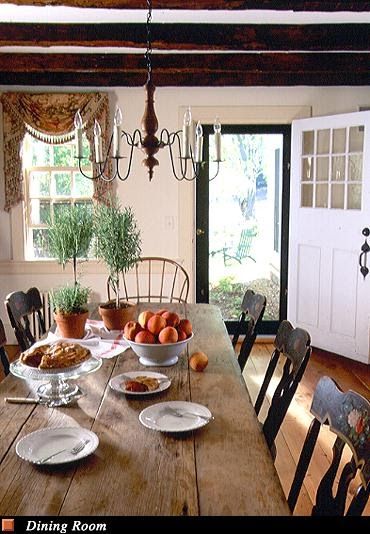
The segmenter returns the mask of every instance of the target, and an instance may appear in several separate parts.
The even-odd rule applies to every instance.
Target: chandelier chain
[[[152,48],[151,39],[151,31],[150,24],[152,20],[152,5],[151,0],[147,0],[148,11],[147,15],[146,26],[147,44],[147,48],[145,53],[145,57],[147,66],[147,70],[148,76],[147,81],[148,83],[151,79],[152,66],[151,61]]]

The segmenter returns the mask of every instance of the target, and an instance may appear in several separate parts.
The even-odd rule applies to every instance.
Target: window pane
[[[317,153],[320,154],[328,154],[329,152],[330,130],[328,129],[326,130],[318,130],[317,133]]]
[[[45,258],[50,257],[47,247],[47,229],[33,229],[32,232],[33,249],[35,258]]]
[[[303,158],[302,161],[302,176],[301,180],[304,181],[312,181],[313,177],[313,160],[312,156],[307,158]]]
[[[37,172],[35,171],[30,174],[29,189],[29,193],[31,197],[50,196],[50,174],[47,172]]]
[[[63,144],[65,145],[54,145],[53,148],[54,162],[54,166],[60,166],[64,167],[69,166],[73,166],[73,164],[71,154],[71,145],[67,144]]]
[[[313,185],[306,184],[302,184],[301,189],[301,206],[304,207],[312,207],[313,205]]]
[[[345,152],[346,142],[346,131],[345,127],[340,129],[334,129],[333,132],[333,152],[336,153],[343,153]]]
[[[361,202],[362,188],[361,184],[349,184],[348,187],[348,204],[347,208],[350,209],[361,209]]]
[[[332,187],[331,207],[333,208],[340,209],[344,209],[344,184],[333,184]]]
[[[345,157],[343,156],[338,156],[336,157],[332,157],[332,169],[331,171],[332,175],[331,177],[332,181],[344,181],[345,179]]]
[[[349,151],[352,152],[363,152],[364,129],[364,126],[362,126],[357,127],[351,127],[349,131]]]
[[[328,206],[328,185],[326,184],[318,184],[316,187],[316,207],[327,208]]]
[[[50,155],[51,145],[42,142],[30,137],[31,142],[32,158],[32,166],[49,166],[51,159]]]
[[[70,173],[64,173],[56,172],[52,174],[55,182],[55,192],[56,196],[70,196],[71,194],[71,177]]]
[[[93,193],[93,181],[85,177],[84,177],[81,173],[78,172],[74,173],[74,194],[77,198],[79,196],[88,197],[92,197]]]
[[[302,150],[302,154],[314,154],[314,131],[305,131],[307,132],[303,132],[302,145],[303,143]]]
[[[49,201],[45,201],[37,199],[30,199],[30,221],[31,225],[47,224],[50,216],[50,205]]]
[[[329,167],[329,158],[327,157],[319,157],[321,158],[317,158],[317,166],[316,181],[328,181]]]
[[[71,204],[68,202],[56,202],[55,204],[54,202],[53,208],[54,218],[59,217],[57,216]]]
[[[348,172],[348,179],[351,181],[362,181],[362,166],[363,162],[362,155],[350,155],[349,158],[348,163],[349,167]]]

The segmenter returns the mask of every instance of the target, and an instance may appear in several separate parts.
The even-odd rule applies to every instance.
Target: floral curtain
[[[5,211],[9,210],[23,200],[23,183],[21,153],[21,145],[26,132],[48,143],[53,144],[68,141],[74,137],[74,119],[75,113],[79,108],[86,130],[87,138],[90,144],[90,154],[93,154],[93,128],[95,118],[99,121],[102,130],[103,152],[105,148],[105,144],[109,137],[110,128],[108,95],[101,93],[41,93],[37,94],[25,93],[9,93],[0,94],[0,100],[3,107],[5,198]],[[111,190],[111,184],[98,179],[94,181],[94,199],[99,201],[108,200]],[[96,165],[93,164],[94,172],[97,172]]]

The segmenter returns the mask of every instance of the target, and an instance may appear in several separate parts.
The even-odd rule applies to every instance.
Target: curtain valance
[[[93,154],[93,127],[95,118],[99,121],[102,130],[103,150],[105,150],[105,140],[109,138],[110,126],[108,95],[103,93],[10,93],[2,93],[0,98],[3,108],[5,199],[5,211],[9,210],[23,200],[21,146],[24,136],[27,132],[46,143],[53,144],[70,141],[74,136],[74,116],[79,108],[82,117],[90,147],[90,154]],[[94,199],[101,200],[109,196],[111,184],[97,179],[94,183]]]

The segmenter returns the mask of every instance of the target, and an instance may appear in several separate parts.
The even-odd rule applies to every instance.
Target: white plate
[[[212,414],[208,408],[200,404],[184,401],[168,401],[149,406],[142,411],[139,415],[140,422],[146,427],[155,430],[165,432],[187,432],[204,426],[213,419]],[[179,417],[167,412],[168,408],[173,408],[183,415]]]
[[[80,427],[63,427],[59,428],[46,428],[30,433],[19,440],[16,445],[16,452],[20,458],[36,464],[43,458],[63,449],[68,450],[59,454],[47,461],[44,465],[55,465],[75,461],[90,455],[98,447],[99,441],[98,436],[93,432],[87,429]],[[83,449],[79,453],[74,455],[68,452],[71,449],[82,439],[89,440]]]
[[[166,375],[154,372],[146,371],[132,371],[114,377],[110,380],[109,384],[112,389],[118,392],[127,394],[128,395],[148,395],[158,393],[165,390],[169,388],[171,384],[171,381]],[[155,390],[148,391],[142,392],[126,391],[122,385],[125,381],[127,376],[134,379],[138,376],[147,376],[153,378],[160,378],[167,379],[162,382],[160,382],[159,387]]]

